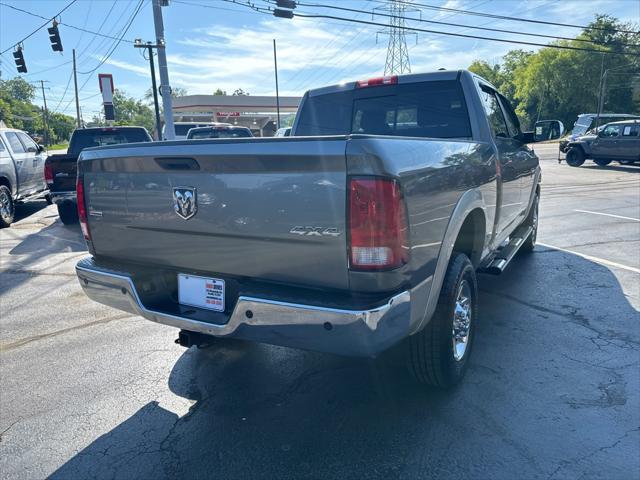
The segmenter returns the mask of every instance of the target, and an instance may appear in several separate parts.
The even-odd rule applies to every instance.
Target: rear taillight
[[[349,228],[350,268],[356,270],[387,270],[397,268],[407,263],[409,259],[408,234],[407,218],[405,206],[399,185],[395,180],[378,178],[351,178],[349,184]]]
[[[54,180],[53,171],[50,163],[45,161],[44,170],[44,174],[45,180],[48,185],[54,184]]]
[[[398,78],[395,74],[391,76],[387,76],[374,78],[366,80],[361,80],[356,82],[356,88],[363,88],[375,86],[388,85],[394,85],[398,83]]]
[[[86,208],[84,190],[83,177],[79,175],[77,178],[77,183],[76,187],[77,199],[78,216],[84,238],[88,241],[91,239],[87,221],[87,212]]]

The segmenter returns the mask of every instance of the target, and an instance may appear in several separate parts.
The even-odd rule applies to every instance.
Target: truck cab
[[[25,131],[9,128],[0,128],[0,227],[7,227],[13,222],[16,203],[32,198],[43,197],[49,198],[43,171],[43,167],[45,159],[44,147],[37,144]]]

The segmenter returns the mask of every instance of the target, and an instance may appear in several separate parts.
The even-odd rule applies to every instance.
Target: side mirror
[[[43,145],[39,144],[38,145],[38,152],[41,153],[45,151],[45,147]]]
[[[558,120],[543,120],[535,123],[534,132],[533,138],[534,142],[538,142],[557,139],[561,137],[564,133],[565,129],[563,123]]]

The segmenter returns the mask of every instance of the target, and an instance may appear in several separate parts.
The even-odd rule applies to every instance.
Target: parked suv
[[[38,144],[23,131],[9,128],[0,128],[0,227],[7,227],[13,222],[16,203],[32,198],[43,197],[50,201],[42,167],[44,162],[44,147]]]
[[[580,114],[577,119],[569,136],[560,141],[559,148],[562,153],[567,153],[569,149],[569,143],[576,141],[579,137],[590,134],[588,133],[596,128],[600,131],[603,126],[608,123],[627,120],[640,119],[640,116],[628,114],[600,114],[599,118],[597,113],[591,113],[589,114]]]
[[[577,167],[582,165],[586,159],[591,159],[600,166],[605,166],[615,159],[623,164],[632,164],[640,161],[640,120],[630,120],[610,123],[604,126],[597,135],[587,135],[580,137],[575,141],[569,143],[566,159],[567,163],[571,166]]]

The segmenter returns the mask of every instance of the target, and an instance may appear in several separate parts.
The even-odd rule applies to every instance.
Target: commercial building
[[[256,136],[273,136],[277,128],[277,104],[275,96],[264,96],[242,95],[237,96],[219,95],[187,95],[173,99],[173,113],[175,122],[224,122],[250,128]],[[288,124],[297,111],[301,97],[280,96],[279,100],[281,125]]]

